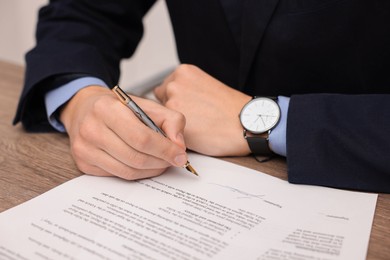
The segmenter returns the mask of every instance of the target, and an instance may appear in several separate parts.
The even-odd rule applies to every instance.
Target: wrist
[[[82,113],[81,106],[85,105],[89,102],[88,99],[93,96],[110,93],[108,88],[100,86],[92,85],[81,89],[76,93],[60,108],[59,113],[59,119],[67,130],[75,117],[77,113]]]

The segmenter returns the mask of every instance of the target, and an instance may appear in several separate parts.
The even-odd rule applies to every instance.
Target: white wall
[[[165,1],[159,0],[152,8],[146,16],[144,20],[145,29],[144,36],[136,52],[130,60],[124,61],[121,67],[122,75],[120,84],[124,86],[131,86],[135,83],[140,83],[149,78],[149,77],[166,69],[177,65],[178,61],[173,33]]]
[[[24,60],[24,53],[34,45],[34,28],[35,26],[38,7],[46,3],[44,0],[0,0],[0,59],[20,64],[23,64]]]
[[[174,40],[169,18],[164,1],[158,1],[144,19],[145,29],[145,34],[135,55],[129,60],[124,61],[121,66],[122,74],[120,83],[123,87],[127,88],[142,82],[151,76],[165,69],[165,68],[174,66],[178,63],[175,48]],[[39,7],[47,3],[47,0],[0,0],[0,59],[24,65],[24,54],[35,45],[34,37],[37,14]]]

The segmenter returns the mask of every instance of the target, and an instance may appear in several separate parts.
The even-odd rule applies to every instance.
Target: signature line
[[[263,197],[266,195],[259,195],[251,194],[246,192],[232,187],[219,184],[215,183],[209,183],[209,184],[218,186],[229,190],[233,192],[235,192],[243,196],[238,197],[236,198],[241,199],[245,198],[243,199],[250,198],[248,199],[254,198],[263,200]]]

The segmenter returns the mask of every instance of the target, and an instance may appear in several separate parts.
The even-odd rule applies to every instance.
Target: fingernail
[[[187,158],[185,154],[181,154],[181,155],[176,156],[174,160],[176,165],[180,167],[181,167],[186,164],[187,160]]]

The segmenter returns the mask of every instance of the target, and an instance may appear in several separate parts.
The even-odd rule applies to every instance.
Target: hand
[[[250,153],[248,145],[243,136],[243,129],[239,120],[239,114],[242,108],[251,98],[251,97],[229,87],[192,65],[180,65],[172,74],[165,79],[161,86],[157,87],[154,92],[156,96],[167,108],[178,111],[184,114],[187,122],[184,131],[187,148],[205,154],[215,156],[235,156],[246,155]]]
[[[185,119],[180,113],[170,110],[152,101],[133,97],[135,102],[165,131],[169,139],[155,132],[146,126],[125,106],[120,102],[113,92],[106,88],[95,86],[90,86],[81,90],[66,104],[61,112],[60,119],[63,123],[70,138],[71,152],[76,164],[81,171],[88,174],[100,176],[117,176],[128,180],[152,177],[160,174],[171,165],[182,166],[187,162],[183,133],[183,129],[185,125]]]

